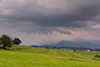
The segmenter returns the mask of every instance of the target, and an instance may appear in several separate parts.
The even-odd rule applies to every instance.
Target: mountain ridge
[[[60,41],[56,44],[42,45],[41,46],[31,45],[34,47],[49,47],[54,48],[52,47],[57,48],[62,48],[60,47],[65,48],[86,48],[95,49],[99,49],[100,48],[100,44],[95,43],[95,42],[81,41],[69,41],[63,40],[61,41]]]

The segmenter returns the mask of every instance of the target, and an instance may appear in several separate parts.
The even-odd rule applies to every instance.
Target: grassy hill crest
[[[34,67],[32,66],[39,67],[67,67],[65,66],[70,67],[96,67],[100,66],[100,61],[99,59],[95,60],[92,59],[94,58],[87,56],[76,53],[68,51],[59,50],[53,49],[37,48],[34,47],[24,46],[15,45],[11,50],[8,50],[0,49],[0,55],[1,53],[0,58],[0,66],[5,67]]]

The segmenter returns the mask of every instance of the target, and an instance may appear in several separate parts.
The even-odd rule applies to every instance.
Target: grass
[[[21,46],[17,46],[17,45],[13,47],[12,50],[6,50],[0,49],[0,67],[100,67],[100,59],[95,59],[94,61],[92,56],[90,57],[89,58],[86,54],[85,56],[85,53],[81,54],[83,53],[75,53],[68,50],[69,51],[65,50],[66,51],[62,50],[56,50],[52,49],[38,48],[31,47]]]
[[[89,56],[93,56],[92,57],[96,55],[100,55],[100,51],[83,51],[77,50],[76,53],[83,55]],[[73,50],[71,49],[61,49],[59,50],[66,51],[73,52]]]
[[[91,56],[100,55],[100,52],[98,51],[89,51],[91,52],[85,51],[76,51],[79,53],[83,55],[87,55]]]

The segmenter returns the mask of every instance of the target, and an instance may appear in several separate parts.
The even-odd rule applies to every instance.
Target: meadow
[[[0,49],[0,67],[100,67],[100,59],[98,58],[92,59],[95,57],[92,57],[96,54],[99,54],[99,52],[83,52],[77,51],[79,52],[74,52],[70,50],[63,50],[51,49],[39,48],[24,46],[19,46],[15,45],[11,50],[8,50]]]

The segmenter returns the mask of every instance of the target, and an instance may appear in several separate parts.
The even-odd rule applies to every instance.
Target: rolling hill
[[[15,45],[12,49],[13,50],[6,50],[0,49],[0,67],[67,67],[65,66],[70,67],[99,67],[100,65],[100,59],[93,60],[93,57],[92,56],[88,56],[77,53],[72,52],[68,51],[59,50],[53,49],[37,48],[33,47],[23,46],[19,46]]]

